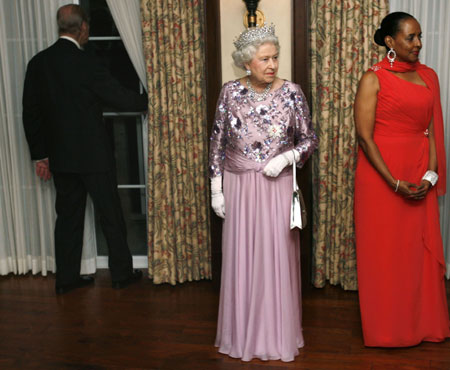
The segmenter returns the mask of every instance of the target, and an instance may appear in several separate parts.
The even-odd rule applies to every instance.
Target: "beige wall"
[[[244,76],[244,71],[234,66],[231,54],[234,50],[233,40],[245,29],[243,22],[243,16],[246,11],[245,4],[242,0],[220,0],[221,43],[222,63],[222,81],[225,82]],[[262,11],[266,18],[266,24],[275,24],[275,32],[279,39],[281,48],[280,53],[280,65],[278,75],[281,78],[291,80],[291,57],[292,35],[292,0],[261,0],[257,8]]]

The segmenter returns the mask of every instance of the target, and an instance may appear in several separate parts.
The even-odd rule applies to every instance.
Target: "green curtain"
[[[148,168],[148,244],[149,274],[154,283],[175,283],[211,278],[211,252],[209,232],[209,209],[207,171],[207,134],[205,84],[205,54],[204,37],[203,0],[141,0],[141,9],[143,33],[143,41],[148,80],[149,108],[148,145],[149,149]]]
[[[362,0],[358,1],[342,0],[313,0],[310,2],[311,72],[312,108],[314,126],[320,141],[318,152],[313,157],[313,284],[317,287],[323,287],[328,279],[332,285],[340,284],[345,290],[357,290],[356,257],[353,218],[353,191],[357,144],[353,116],[353,104],[359,79],[368,68],[382,58],[385,51],[373,42],[373,36],[389,8],[388,0]]]

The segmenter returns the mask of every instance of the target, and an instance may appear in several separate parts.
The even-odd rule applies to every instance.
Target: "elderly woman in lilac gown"
[[[290,230],[290,206],[292,194],[292,165],[295,160],[298,167],[302,167],[317,145],[317,138],[312,129],[308,106],[304,94],[298,85],[277,77],[279,50],[279,43],[273,27],[266,26],[246,29],[235,42],[233,58],[236,65],[246,70],[246,77],[224,84],[219,98],[211,140],[209,162],[211,185],[212,208],[217,215],[223,218],[222,252],[223,256],[220,301],[216,345],[221,353],[247,361],[252,359],[292,361],[304,344],[301,320],[300,240],[298,229]]]

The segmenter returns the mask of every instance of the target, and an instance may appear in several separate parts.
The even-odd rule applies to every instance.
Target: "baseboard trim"
[[[133,256],[133,266],[134,268],[143,269],[147,269],[148,267],[148,257],[146,256]],[[97,269],[108,269],[108,257],[106,256],[97,256],[96,261],[97,265]]]

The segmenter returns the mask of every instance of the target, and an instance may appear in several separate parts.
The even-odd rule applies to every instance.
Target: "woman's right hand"
[[[211,205],[216,215],[224,219],[225,217],[225,202],[224,197],[222,192],[219,193],[211,195]]]
[[[218,177],[211,178],[211,205],[216,215],[224,219],[225,217],[225,202],[223,193],[222,188],[222,176],[216,176]]]

